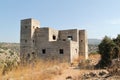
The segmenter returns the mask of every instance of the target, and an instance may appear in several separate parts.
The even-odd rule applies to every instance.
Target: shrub
[[[99,63],[95,66],[98,67],[102,68],[107,67],[111,65],[112,59],[118,58],[120,54],[119,55],[120,49],[120,35],[117,35],[119,36],[115,39],[112,39],[106,36],[104,38],[101,43],[100,43],[98,47],[99,47],[99,52],[101,56],[101,61],[100,59]]]

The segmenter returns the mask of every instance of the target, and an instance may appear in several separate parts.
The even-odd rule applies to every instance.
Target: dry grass
[[[67,63],[63,63],[59,64],[58,63],[57,61],[46,61],[46,62],[41,60],[39,61],[38,61],[35,63],[30,64],[25,66],[20,66],[15,69],[15,68],[11,71],[7,73],[7,74],[3,76],[4,75],[0,75],[0,80],[12,80],[10,79],[15,80],[52,80],[53,77],[59,75],[61,75],[63,70],[66,68],[68,68],[69,65]]]

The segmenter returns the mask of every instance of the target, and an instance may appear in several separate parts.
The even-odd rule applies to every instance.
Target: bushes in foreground
[[[100,43],[98,47],[99,47],[99,52],[101,56],[101,60],[100,61],[97,65],[97,67],[98,67],[102,68],[107,67],[111,65],[113,59],[119,58],[120,54],[120,35],[117,35],[119,36],[115,39],[112,39],[106,36],[104,38],[101,43]]]
[[[14,68],[9,72],[6,74],[9,76],[3,77],[2,76],[0,80],[2,80],[4,78],[5,80],[9,79],[18,80],[45,80],[47,79],[52,80],[53,77],[59,75],[61,75],[63,70],[67,68],[68,68],[69,65],[66,63],[60,63],[56,61],[49,61],[37,60],[37,61],[33,63],[28,64],[24,65],[26,66],[20,65],[16,68]]]

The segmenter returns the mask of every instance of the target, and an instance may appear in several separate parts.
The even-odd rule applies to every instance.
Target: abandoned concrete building
[[[34,19],[30,19],[32,18],[28,19],[21,20],[21,24],[20,47],[20,55],[22,59],[27,59],[34,58],[36,57],[45,60],[43,59],[48,59],[64,61],[68,62],[73,63],[75,59],[79,58],[80,55],[83,55],[87,60],[88,56],[88,46],[87,35],[85,30],[72,29],[66,30],[56,30],[48,27],[44,27],[40,28],[40,22]]]

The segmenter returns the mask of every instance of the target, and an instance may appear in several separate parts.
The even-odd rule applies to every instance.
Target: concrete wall
[[[41,42],[44,42],[42,43],[47,42],[48,42],[49,38],[49,28],[39,28],[37,29],[36,30],[36,34],[35,32],[36,35],[35,40],[36,38],[36,43]],[[37,45],[38,44],[36,44],[36,45]]]
[[[23,19],[25,20],[21,20],[21,33],[20,38],[21,36],[20,41],[20,48],[21,58],[24,59],[25,58],[26,60],[29,56],[29,59],[31,55],[34,55],[32,53],[36,50],[34,49],[35,47],[35,43],[33,42],[35,42],[34,38],[35,34],[34,34],[37,27],[39,27],[39,23],[40,25],[39,21],[38,21],[34,19]]]
[[[41,43],[43,44],[39,45],[38,50],[38,56],[42,59],[49,59],[63,61],[70,62],[70,42],[69,41],[65,42],[66,41],[57,41],[59,42],[54,41],[53,42],[45,43]],[[64,50],[63,51],[63,53],[60,53],[60,49]],[[43,53],[43,50],[45,50],[45,53]]]
[[[85,57],[87,60],[88,58],[88,45],[87,34],[85,30],[80,30],[79,33],[79,49],[80,55],[86,56]]]
[[[79,37],[78,39],[79,36],[77,36],[78,34],[78,30],[76,29],[73,29],[69,30],[60,30],[59,32],[59,36],[60,40],[64,40],[67,41],[69,36],[72,36],[72,41],[78,41]]]
[[[40,25],[39,21],[38,21],[34,19],[24,19],[26,20],[21,20],[21,33],[20,52],[22,58],[23,60],[23,56],[26,60],[27,58],[29,53],[30,55],[30,57],[34,58],[36,56],[37,58],[37,56],[42,59],[48,59],[48,58],[53,60],[57,60],[69,62],[73,63],[75,59],[79,57],[79,55],[83,55],[87,58],[86,59],[88,58],[87,45],[87,36],[85,30],[80,30],[80,31],[76,29],[64,30],[60,30],[60,31],[50,28],[40,28],[39,29]]]
[[[49,29],[49,41],[57,41],[59,38],[58,34],[59,34],[58,30],[57,30],[50,28]]]
[[[71,63],[74,63],[75,60],[79,58],[79,47],[78,43],[74,41],[70,41],[70,53]]]

